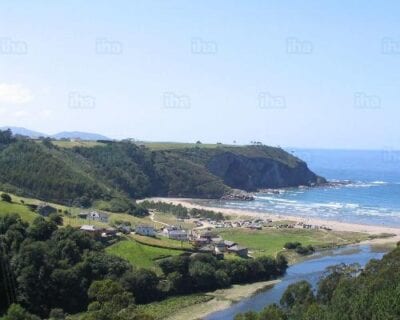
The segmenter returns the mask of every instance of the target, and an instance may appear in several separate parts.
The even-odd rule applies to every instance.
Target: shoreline
[[[191,320],[202,319],[211,314],[228,308],[234,304],[244,299],[249,298],[259,292],[271,288],[282,280],[276,279],[278,280],[273,280],[257,282],[251,284],[235,285],[229,288],[223,289],[219,289],[213,292],[211,292],[205,294],[214,297],[207,302],[201,303],[186,307],[174,314],[166,318],[166,320]]]
[[[361,224],[314,218],[307,218],[296,216],[277,214],[270,212],[256,212],[249,210],[224,208],[202,205],[194,202],[199,199],[189,198],[177,198],[155,197],[143,199],[143,200],[164,202],[176,205],[181,205],[189,209],[195,208],[216,211],[228,216],[239,218],[257,218],[270,219],[274,221],[288,220],[296,223],[300,223],[323,226],[328,227],[334,231],[355,232],[365,233],[377,236],[383,234],[395,234],[392,237],[378,238],[360,242],[359,244],[365,244],[378,245],[395,243],[400,241],[400,228],[392,227],[378,226]]]

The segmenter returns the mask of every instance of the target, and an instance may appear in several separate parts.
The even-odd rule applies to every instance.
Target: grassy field
[[[369,235],[361,233],[351,232],[340,232],[317,230],[295,229],[281,229],[269,228],[261,230],[252,230],[241,228],[239,229],[226,229],[219,232],[219,233],[224,239],[234,241],[249,248],[253,256],[258,256],[267,255],[274,256],[283,250],[283,247],[286,242],[299,242],[304,245],[312,245],[319,248],[328,247],[353,243],[368,239]]]
[[[20,203],[15,203],[17,202],[10,203],[2,201],[0,201],[0,216],[3,216],[7,214],[11,214],[15,213],[20,215],[23,220],[30,223],[31,222],[38,216],[39,216],[37,213],[33,212],[27,207],[24,205]]]
[[[130,234],[129,237],[143,244],[146,244],[154,246],[158,246],[169,249],[190,249],[194,248],[192,246],[189,242],[185,241],[186,242],[169,239],[166,237],[160,237],[162,236],[155,237],[151,237],[143,236],[135,234]]]
[[[167,317],[174,314],[183,308],[189,307],[197,304],[204,303],[213,299],[214,297],[209,295],[201,294],[191,294],[193,295],[180,296],[172,297],[159,302],[154,302],[149,304],[143,305],[138,305],[138,310],[142,311],[151,316],[156,320],[168,318]]]
[[[179,221],[177,217],[172,214],[160,212],[155,212],[154,215],[154,220],[162,222],[169,225],[181,226],[184,229],[193,229],[196,225],[188,220],[183,221]]]
[[[137,267],[146,268],[150,269],[154,271],[159,274],[162,273],[160,269],[157,265],[156,261],[160,259],[173,256],[182,254],[184,252],[180,250],[175,250],[163,248],[159,248],[145,245],[139,243],[133,240],[122,240],[105,249],[110,254],[116,255],[129,261],[133,265]]]
[[[28,222],[32,222],[38,215],[37,213],[33,212],[26,206],[27,204],[36,205],[43,203],[43,201],[36,199],[18,196],[13,194],[8,193],[12,199],[12,203],[8,203],[0,200],[0,215],[4,215],[12,213],[16,213],[20,215],[22,219]],[[47,203],[57,209],[62,211],[69,209],[69,208],[65,206],[52,203]],[[3,193],[1,190],[0,194]]]
[[[92,141],[66,141],[56,140],[52,140],[52,143],[57,146],[63,148],[83,147],[89,147],[87,148],[98,146],[105,146],[105,144],[100,142]]]
[[[220,146],[226,146],[228,145],[219,144],[202,144],[190,143],[168,142],[141,142],[139,141],[135,143],[138,145],[143,145],[152,150],[166,150],[181,149],[198,147],[199,148],[216,148]]]

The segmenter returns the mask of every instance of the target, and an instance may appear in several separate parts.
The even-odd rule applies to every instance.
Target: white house
[[[148,225],[137,225],[135,229],[135,233],[140,235],[147,236],[155,236],[155,231],[153,227]]]
[[[188,238],[188,234],[185,230],[172,227],[168,228],[164,228],[163,233],[163,235],[171,239],[176,240],[183,241],[187,241],[189,237]]]

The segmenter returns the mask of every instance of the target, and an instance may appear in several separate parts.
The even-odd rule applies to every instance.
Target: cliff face
[[[293,187],[303,185],[309,186],[326,182],[324,178],[318,176],[307,167],[306,163],[296,158],[291,159],[291,163],[287,163],[279,160],[266,157],[255,157],[238,154],[231,152],[224,152],[213,156],[206,165],[207,169],[213,174],[221,178],[225,184],[231,187],[248,191],[253,191],[264,188],[270,188]]]

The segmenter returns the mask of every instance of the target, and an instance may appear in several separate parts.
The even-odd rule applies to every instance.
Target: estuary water
[[[227,320],[234,319],[235,314],[251,311],[260,311],[267,305],[274,303],[279,304],[279,300],[286,289],[289,285],[302,280],[307,280],[315,287],[320,279],[325,273],[327,267],[344,263],[349,264],[358,263],[363,267],[366,263],[372,259],[381,259],[385,251],[373,251],[370,246],[349,246],[351,247],[342,248],[328,252],[320,253],[315,256],[311,259],[294,265],[289,267],[281,282],[275,285],[274,287],[261,292],[251,297],[244,299],[228,308],[212,314],[203,319],[208,320]]]

